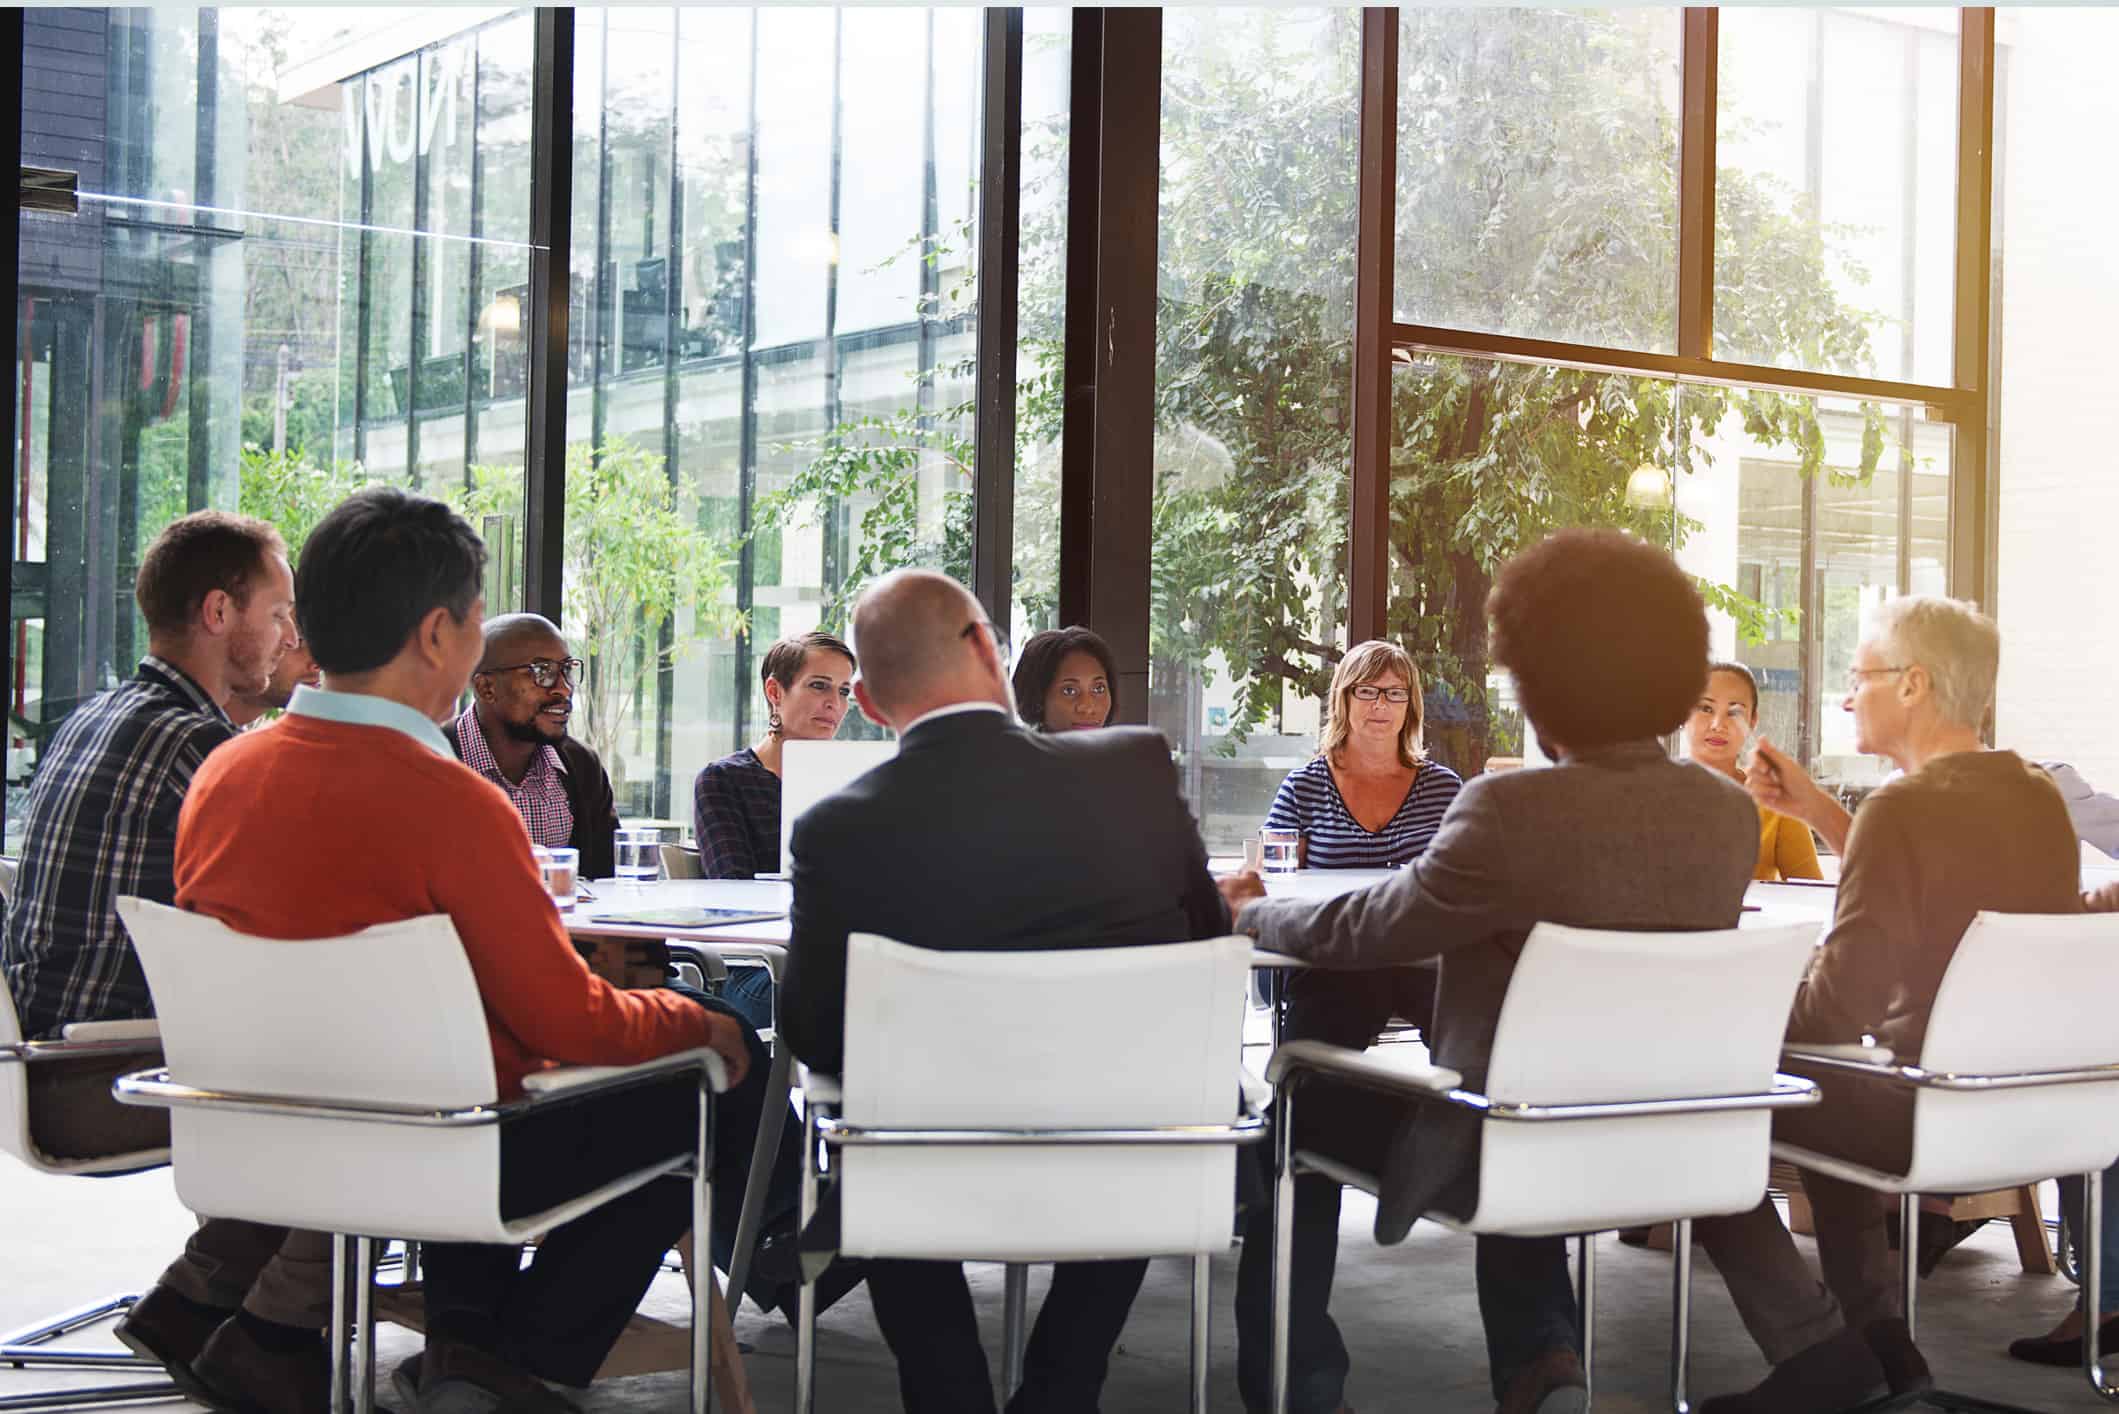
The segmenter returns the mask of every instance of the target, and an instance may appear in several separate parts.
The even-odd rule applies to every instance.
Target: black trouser
[[[900,1392],[906,1414],[992,1414],[996,1407],[990,1371],[980,1339],[970,1293],[960,1264],[934,1261],[873,1260],[867,1264],[867,1280],[875,1315],[898,1366]],[[1026,1348],[1022,1388],[1007,1403],[1008,1414],[1095,1414],[1110,1358],[1147,1269],[1146,1260],[1058,1263]]]
[[[1496,1397],[1513,1375],[1548,1348],[1579,1346],[1564,1239],[1477,1238],[1476,1272]],[[1335,1272],[1342,1192],[1338,1182],[1312,1173],[1296,1179],[1292,1249],[1289,1408],[1295,1414],[1337,1410],[1343,1402],[1350,1357],[1328,1308]],[[1367,1049],[1394,1015],[1428,1027],[1432,1017],[1436,972],[1421,967],[1365,972],[1305,971],[1290,978],[1284,1040],[1316,1039],[1355,1049]],[[1304,1080],[1296,1110],[1295,1147],[1329,1154],[1365,1172],[1381,1174],[1389,1146],[1408,1114],[1408,1104],[1322,1079]],[[1275,1237],[1273,1206],[1269,1201],[1250,1215],[1240,1260],[1237,1299],[1240,1391],[1248,1409],[1270,1408],[1272,1256]]]
[[[539,1376],[579,1387],[589,1384],[650,1285],[667,1250],[692,1226],[691,1180],[665,1177],[604,1205],[545,1235],[529,1267],[520,1267],[520,1249],[508,1245],[430,1244],[424,1250],[429,1337],[473,1344]],[[511,1220],[547,1209],[659,1160],[693,1151],[697,1132],[697,1079],[689,1075],[559,1107],[509,1124],[501,1133],[501,1214]],[[713,1198],[715,1249],[725,1252],[738,1219],[768,1068],[763,1045],[746,1025],[752,1060],[744,1082],[715,1099]],[[685,994],[714,1010],[728,1012],[718,1002],[686,989]]]

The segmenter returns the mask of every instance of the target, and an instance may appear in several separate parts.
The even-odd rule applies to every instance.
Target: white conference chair
[[[114,1175],[158,1167],[169,1162],[170,1150],[160,1147],[88,1159],[58,1159],[39,1151],[30,1132],[27,1072],[30,1066],[125,1054],[152,1055],[159,1047],[154,1022],[91,1023],[68,1028],[65,1041],[25,1041],[12,996],[0,982],[0,1147],[36,1172],[58,1175]],[[123,1316],[139,1295],[130,1291],[77,1307],[0,1336],[0,1364],[15,1367],[162,1371],[159,1363],[129,1351],[117,1349],[54,1348],[50,1342],[99,1322]],[[183,1397],[174,1384],[162,1379],[142,1383],[57,1390],[0,1397],[0,1410],[8,1413],[59,1408],[95,1408]],[[16,1214],[25,1224],[34,1215]]]
[[[117,906],[145,969],[162,1027],[166,1068],[120,1078],[121,1100],[171,1109],[176,1191],[193,1212],[332,1233],[335,1283],[331,1339],[333,1411],[374,1409],[373,1280],[378,1239],[520,1244],[659,1178],[688,1174],[693,1178],[696,1251],[711,1250],[711,1094],[727,1086],[721,1059],[708,1050],[688,1051],[629,1067],[569,1067],[529,1077],[524,1098],[500,1103],[485,1015],[471,969],[448,917],[436,915],[372,927],[346,937],[296,942],[250,938],[207,916],[123,897]],[[691,1151],[635,1171],[548,1210],[511,1220],[500,1213],[501,1127],[525,1115],[684,1075],[697,1076],[701,1122]],[[711,1264],[702,1257],[690,1268],[693,1299],[691,1410],[708,1410]]]
[[[1291,1042],[1277,1049],[1267,1076],[1275,1086],[1275,1233],[1273,1300],[1273,1408],[1283,1414],[1287,1398],[1294,1179],[1315,1172],[1369,1192],[1380,1192],[1380,1177],[1292,1144],[1300,1084],[1321,1077],[1400,1099],[1456,1105],[1482,1118],[1476,1201],[1469,1216],[1427,1215],[1460,1232],[1520,1237],[1578,1235],[1578,1287],[1585,1372],[1593,1371],[1596,1232],[1674,1221],[1671,1406],[1682,1414],[1687,1404],[1692,1219],[1747,1211],[1765,1194],[1772,1108],[1817,1103],[1816,1085],[1774,1070],[1789,1008],[1818,935],[1811,924],[1692,933],[1623,933],[1540,924],[1526,940],[1499,1017],[1485,1093],[1466,1091],[1457,1072],[1314,1041]]]
[[[841,1206],[840,1253],[850,1256],[1008,1263],[1003,1397],[1021,1382],[1027,1263],[1179,1255],[1192,1257],[1191,1408],[1206,1407],[1210,1255],[1227,1249],[1233,1220],[1235,1147],[1263,1138],[1262,1118],[1239,1113],[1241,1027],[1252,943],[1245,939],[1056,951],[935,951],[858,933],[849,940],[843,1077],[803,1076],[805,1128],[802,1222],[816,1211],[819,1151],[827,1151]],[[799,1308],[796,1410],[814,1407],[815,1288],[805,1283]],[[1112,1200],[1084,1204],[1088,1191]]]
[[[1912,1163],[1905,1174],[1889,1173],[1785,1141],[1773,1144],[1774,1157],[1899,1198],[1902,1234],[1916,1233],[1920,1194],[1983,1191],[2020,1186],[2071,1173],[2087,1174],[2086,1233],[2100,1231],[2103,1171],[2119,1157],[2119,1036],[2109,1010],[2119,991],[2119,914],[2009,915],[1981,911],[1967,929],[1939,986],[1917,1065],[1899,1065],[1888,1050],[1790,1045],[1784,1059],[1807,1068],[1851,1075],[1913,1091]],[[2080,1261],[2085,1310],[2084,1375],[2102,1397],[2119,1401],[2119,1392],[2102,1367],[2097,1335],[2101,1243],[2084,1241]],[[1937,1408],[2027,1413],[2018,1407],[1931,1389],[1912,1402]],[[1905,1319],[1915,1324],[1918,1243],[1902,1239]]]
[[[705,877],[700,851],[695,847],[680,844],[664,843],[658,846],[664,877],[671,880],[695,880]]]

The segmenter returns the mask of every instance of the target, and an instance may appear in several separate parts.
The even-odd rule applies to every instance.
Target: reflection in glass
[[[1395,310],[1402,321],[1662,352],[1674,352],[1680,11],[1665,9],[1414,8],[1400,11]]]
[[[1284,773],[1314,753],[1319,699],[1343,645],[1358,89],[1359,15],[1351,10],[1170,10],[1165,13],[1162,119],[1162,219],[1159,282],[1150,716],[1178,748],[1183,784],[1212,851],[1230,853],[1258,826]]]
[[[1724,359],[1944,385],[1951,381],[1959,12],[1909,8],[1864,11],[1731,8],[1721,13],[1715,280],[1715,353]],[[1767,289],[1781,293],[1776,303],[1756,298]]]

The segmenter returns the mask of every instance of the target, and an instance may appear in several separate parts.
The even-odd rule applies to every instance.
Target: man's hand
[[[1801,821],[1816,829],[1836,854],[1844,851],[1851,815],[1793,759],[1762,736],[1756,741],[1754,762],[1746,774],[1745,787],[1760,805]]]
[[[741,1083],[747,1073],[750,1062],[750,1053],[741,1022],[732,1016],[708,1010],[708,1046],[724,1059],[729,1087],[733,1088]]]
[[[1218,879],[1217,885],[1229,909],[1232,928],[1236,925],[1246,907],[1251,903],[1266,897],[1266,890],[1259,872],[1245,870]]]

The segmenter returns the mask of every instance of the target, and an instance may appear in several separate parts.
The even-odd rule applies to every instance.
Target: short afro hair
[[[1537,731],[1571,752],[1674,732],[1697,702],[1706,680],[1708,625],[1702,600],[1693,582],[1668,553],[1617,530],[1560,530],[1511,558],[1500,570],[1488,602],[1493,660],[1511,673],[1524,711]]]

